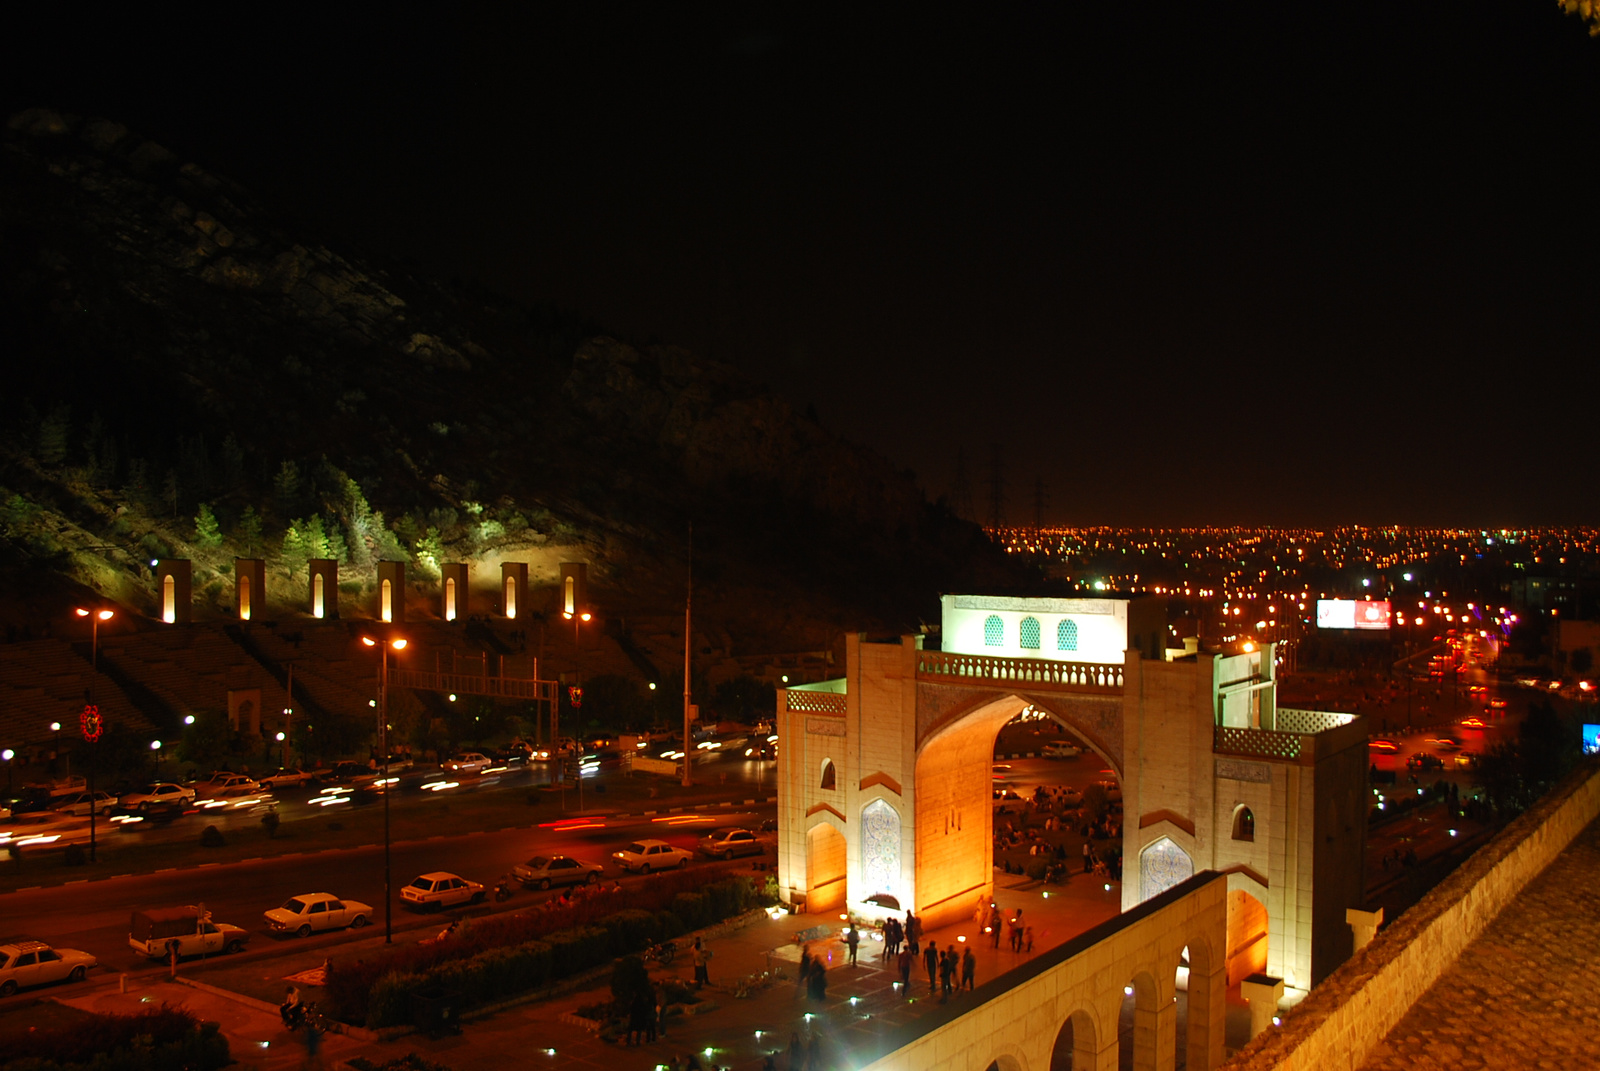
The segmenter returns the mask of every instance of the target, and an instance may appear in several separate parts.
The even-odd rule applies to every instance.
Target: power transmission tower
[[[1034,495],[1035,528],[1042,531],[1045,527],[1045,510],[1048,500],[1046,485],[1041,475],[1036,477]]]
[[[949,501],[949,508],[953,514],[964,519],[971,519],[973,515],[970,484],[968,475],[966,453],[964,447],[958,447],[954,474]]]
[[[1004,463],[1000,444],[993,444],[992,449],[990,489],[990,528],[997,530],[1001,527],[1004,520]]]

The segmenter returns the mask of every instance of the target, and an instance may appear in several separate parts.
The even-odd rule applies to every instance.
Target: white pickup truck
[[[128,943],[134,950],[152,959],[169,959],[175,950],[179,957],[238,952],[244,948],[251,935],[243,929],[230,924],[213,922],[209,911],[198,905],[162,909],[137,910],[132,913]]]

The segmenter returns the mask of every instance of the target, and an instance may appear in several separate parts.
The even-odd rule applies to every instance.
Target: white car
[[[401,889],[402,900],[418,908],[435,909],[462,904],[475,904],[481,902],[485,896],[483,885],[447,872],[432,872],[418,877]]]
[[[157,806],[172,804],[185,806],[192,805],[195,797],[192,790],[173,783],[158,783],[150,785],[144,792],[126,795],[121,798],[120,805],[124,811],[147,810]]]
[[[1075,745],[1061,742],[1046,744],[1041,753],[1046,758],[1072,758],[1077,757],[1083,753],[1083,749]]]
[[[89,969],[97,966],[97,959],[89,953],[70,949],[55,949],[39,941],[21,941],[0,946],[0,996],[10,996],[20,988],[40,985],[61,981],[78,981],[83,979]]]
[[[53,805],[52,809],[62,814],[76,816],[87,816],[91,814],[106,815],[118,806],[117,798],[109,793],[98,791],[93,793],[85,792],[72,795]]]
[[[659,840],[646,839],[631,843],[621,850],[613,853],[613,857],[624,870],[647,874],[652,872],[684,866],[695,857],[694,853]]]
[[[218,772],[206,781],[195,783],[194,790],[197,798],[212,796],[224,789],[244,787],[253,790],[259,788],[257,782],[245,775],[222,772]]]
[[[271,930],[278,932],[291,932],[307,938],[314,932],[346,927],[359,928],[368,924],[372,911],[371,905],[349,900],[342,900],[328,893],[320,892],[295,897],[288,900],[280,907],[265,912],[264,916]]]
[[[260,786],[263,790],[270,791],[276,788],[286,786],[303,785],[315,780],[315,775],[311,772],[295,768],[279,768],[273,772],[262,776],[259,782]]]
[[[486,756],[480,753],[473,753],[469,752],[456,755],[442,764],[442,768],[446,771],[459,774],[480,774],[492,765],[492,761]]]
[[[739,828],[717,830],[701,839],[699,843],[699,850],[712,857],[725,860],[740,855],[756,855],[765,853],[765,847],[752,831]]]

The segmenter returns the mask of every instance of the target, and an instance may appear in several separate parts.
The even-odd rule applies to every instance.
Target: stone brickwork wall
[[[1600,769],[1588,764],[1565,781],[1546,800],[1506,828],[1471,857],[1466,863],[1319,985],[1284,1021],[1283,1027],[1263,1033],[1224,1066],[1241,1071],[1355,1071],[1412,1006],[1524,886],[1537,875],[1600,813]]]

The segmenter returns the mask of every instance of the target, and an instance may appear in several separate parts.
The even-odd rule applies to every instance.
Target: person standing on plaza
[[[1024,921],[1022,908],[1018,908],[1010,921],[1009,928],[1010,944],[1013,952],[1021,952]]]
[[[791,1039],[787,1051],[787,1059],[788,1071],[803,1071],[805,1056],[804,1046],[797,1032],[792,1032]]]
[[[857,966],[857,957],[860,935],[854,920],[852,918],[845,937],[848,950],[848,961],[851,966]]]
[[[694,968],[694,977],[696,990],[702,988],[708,984],[708,961],[710,957],[710,951],[704,947],[701,937],[695,937],[692,953],[692,961]]]
[[[914,957],[920,954],[919,944],[922,931],[921,920],[908,910],[905,925],[905,934],[907,943],[911,952]]]
[[[910,978],[917,957],[913,954],[909,948],[902,948],[898,955],[898,967],[901,980],[902,996],[908,996],[910,991]]]
[[[941,955],[939,965],[941,1003],[947,1002],[953,987],[953,980],[955,973],[957,955],[953,947],[948,949]]]
[[[1026,953],[1031,954],[1033,946],[1033,928],[1030,924],[1024,927],[1023,938]]]
[[[970,991],[975,988],[976,957],[970,946],[964,950],[962,958],[962,987]]]
[[[936,942],[930,940],[924,952],[924,961],[928,978],[928,982],[930,993],[937,988],[937,972],[939,960],[938,953],[936,949]]]
[[[797,978],[798,992],[801,997],[805,996],[807,992],[809,976],[813,965],[813,961],[809,944],[803,948],[799,963]]]

